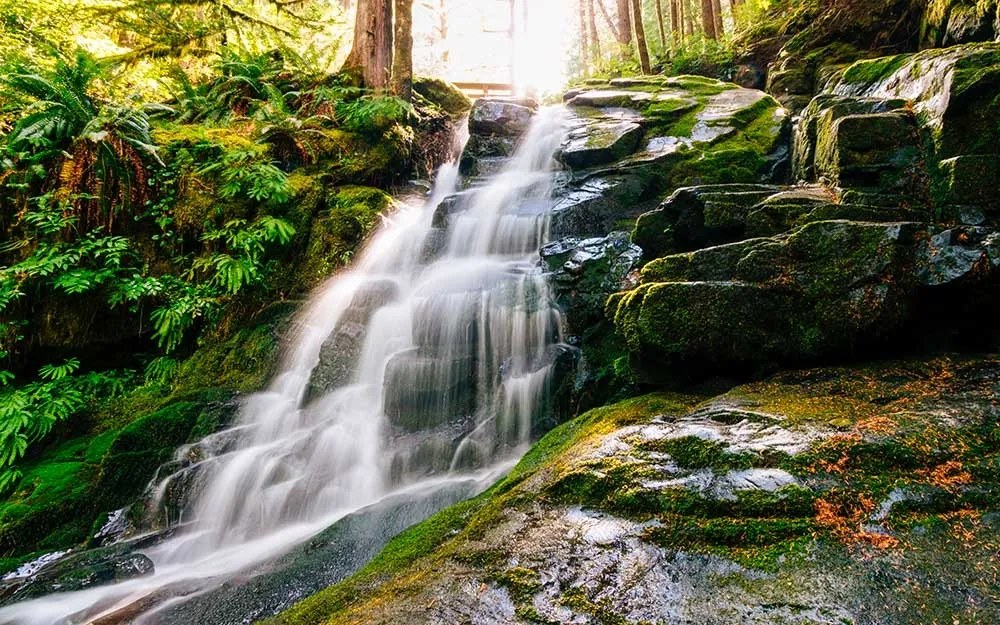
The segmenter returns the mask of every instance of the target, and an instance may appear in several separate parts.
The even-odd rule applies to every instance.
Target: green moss
[[[678,88],[697,96],[706,97],[716,95],[730,89],[735,88],[733,84],[720,81],[716,79],[708,77],[695,75],[681,75],[668,78],[663,83],[664,87],[669,88]]]
[[[153,129],[152,136],[157,145],[166,146],[192,146],[199,143],[203,143],[216,145],[227,150],[247,150],[257,152],[266,151],[268,147],[254,141],[246,132],[244,127],[243,132],[236,128],[213,127],[202,124],[182,124],[160,123]]]
[[[665,547],[695,550],[716,547],[723,548],[722,553],[728,553],[729,548],[758,548],[783,543],[808,537],[815,529],[815,525],[811,518],[727,518],[703,519],[684,517],[662,517],[658,525],[647,530],[645,537]]]
[[[671,185],[677,187],[711,184],[758,181],[765,163],[761,151],[751,148],[724,148],[720,147],[703,153],[700,157],[679,163],[670,174]]]
[[[392,206],[392,197],[379,189],[359,186],[347,186],[336,189],[327,199],[328,208],[313,221],[304,257],[299,266],[297,280],[301,290],[308,290],[347,264],[379,222],[380,215]]]
[[[596,601],[590,599],[584,590],[575,586],[567,590],[560,599],[560,603],[578,613],[588,615],[593,618],[589,621],[603,625],[650,625],[649,621],[635,621],[626,618],[616,612],[608,600],[604,599]]]
[[[525,567],[513,567],[494,574],[491,579],[507,589],[513,600],[518,603],[522,603],[528,600],[543,588],[540,579],[538,572]]]
[[[472,106],[471,100],[451,83],[440,79],[421,77],[416,77],[413,83],[413,91],[418,94],[453,117],[461,116],[469,111]]]
[[[690,137],[693,133],[694,126],[698,121],[698,109],[686,113],[678,119],[669,124],[663,133],[667,136],[682,137]],[[656,134],[660,134],[657,130]]]
[[[693,470],[702,469],[712,469],[719,472],[751,468],[754,464],[755,455],[747,453],[731,453],[725,444],[695,436],[678,437],[644,442],[640,445],[642,449],[667,454],[680,468]]]
[[[160,464],[169,459],[176,447],[190,439],[192,432],[206,408],[202,402],[182,401],[167,406],[135,421],[118,433],[102,462],[96,489],[107,503],[107,509],[113,509],[127,503],[140,493]]]
[[[302,247],[301,241],[305,239],[309,231],[312,221],[325,206],[326,194],[321,174],[308,174],[300,170],[288,174],[288,185],[291,192],[291,200],[288,204],[288,209],[284,217],[291,222],[296,231],[293,246],[297,248]]]
[[[210,341],[181,363],[173,383],[175,392],[185,392],[216,387],[228,388],[240,392],[251,392],[263,388],[273,372],[277,359],[280,331],[284,325],[279,318],[271,323],[264,323],[236,330],[232,335],[222,340]]]

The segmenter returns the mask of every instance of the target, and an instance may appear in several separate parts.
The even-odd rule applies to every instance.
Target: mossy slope
[[[1000,364],[990,359],[942,359],[789,373],[709,399],[690,396],[651,395],[593,411],[554,430],[533,449],[505,480],[474,500],[453,507],[397,537],[366,569],[267,622],[275,624],[493,622],[662,622],[682,613],[713,624],[738,615],[752,623],[910,623],[919,604],[932,622],[972,623],[996,618],[995,607],[974,597],[997,592],[997,569],[978,558],[1000,542],[995,513],[997,485],[990,469],[1000,456],[998,425],[990,403]]]

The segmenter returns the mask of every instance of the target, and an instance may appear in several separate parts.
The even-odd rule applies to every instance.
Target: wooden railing
[[[513,95],[513,88],[511,84],[507,83],[477,82],[455,82],[453,84],[467,95],[471,97],[482,97],[492,95]]]

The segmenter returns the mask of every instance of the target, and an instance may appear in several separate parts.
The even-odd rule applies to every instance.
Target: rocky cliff
[[[581,360],[562,391],[569,414],[617,397],[635,397],[575,416],[545,436],[507,478],[482,495],[405,531],[359,573],[284,612],[271,623],[691,623],[828,624],[981,623],[997,621],[998,570],[992,556],[999,543],[995,472],[1000,442],[996,396],[1000,375],[995,327],[1000,246],[995,178],[1000,46],[976,43],[842,64],[802,101],[698,77],[595,80],[565,95],[573,126],[559,157],[564,165],[551,225],[552,243],[542,250]],[[480,102],[478,115],[505,118],[502,126],[481,126],[465,163],[469,173],[504,155],[519,104],[506,102],[503,115]],[[963,9],[956,7],[933,37],[957,37]],[[788,79],[790,68],[774,67],[771,86]]]

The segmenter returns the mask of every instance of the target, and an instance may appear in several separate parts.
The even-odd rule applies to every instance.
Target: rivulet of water
[[[156,612],[205,590],[204,586],[283,553],[337,519],[399,491],[456,480],[480,479],[484,487],[528,447],[534,420],[544,408],[562,335],[559,313],[553,304],[536,255],[547,237],[554,154],[565,137],[563,112],[557,108],[541,110],[505,169],[484,184],[457,194],[458,166],[444,165],[428,199],[406,203],[388,219],[350,270],[332,278],[315,293],[299,316],[279,373],[266,390],[247,398],[233,427],[198,443],[200,461],[162,479],[150,489],[149,518],[184,524],[176,536],[145,551],[157,568],[152,576],[83,591],[53,595],[0,609],[0,623],[35,624],[104,622],[164,623]],[[180,509],[166,509],[171,486],[181,479],[190,481],[194,496]]]

